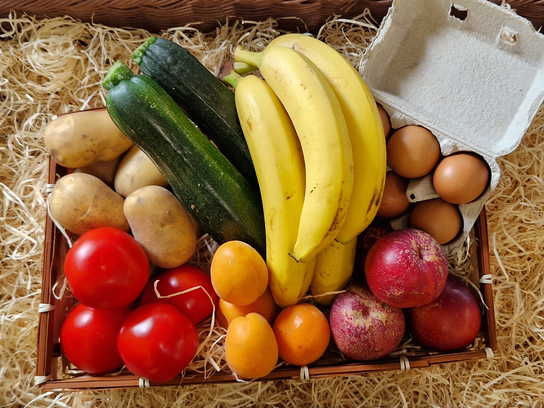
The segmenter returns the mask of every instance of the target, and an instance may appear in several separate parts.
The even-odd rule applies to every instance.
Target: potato
[[[106,109],[93,109],[95,110],[79,111],[59,116],[48,124],[44,131],[44,140],[45,146],[56,163],[68,168],[76,168],[88,166],[99,161],[108,161],[118,157],[132,146],[133,142],[121,132],[111,119]]]
[[[127,152],[121,161],[117,170],[114,181],[114,188],[117,193],[125,197],[140,188],[151,185],[166,187],[168,183],[160,171],[146,154],[137,146],[133,145]]]
[[[69,231],[80,235],[92,229],[109,226],[117,228],[126,232],[131,231],[123,210],[124,198],[116,193],[102,181],[95,176],[85,173],[73,173],[61,177],[56,183],[49,198],[49,203],[51,215],[62,227]]]
[[[161,186],[145,186],[135,191],[125,198],[124,211],[134,237],[147,251],[150,262],[157,266],[164,268],[171,268],[176,267],[188,261],[196,250],[197,236],[193,222],[181,203],[173,193]]]
[[[116,172],[122,158],[122,155],[112,160],[104,161],[100,161],[84,167],[74,169],[74,173],[85,173],[93,175],[101,180],[111,188],[115,187],[114,186],[114,181]]]

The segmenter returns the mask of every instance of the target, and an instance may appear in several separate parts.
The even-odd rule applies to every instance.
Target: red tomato
[[[173,306],[163,302],[154,302],[139,307],[130,313],[123,323],[117,339],[117,344],[119,352],[127,369],[135,375],[156,382],[166,382],[176,377],[192,360],[196,354],[199,342],[198,335],[194,324]]]
[[[150,281],[142,292],[142,296],[140,302],[141,305],[159,300],[173,305],[196,325],[203,320],[211,315],[215,306],[218,304],[218,296],[214,290],[211,281],[210,275],[203,270],[193,265],[185,264],[178,267],[170,269],[162,273]],[[161,296],[165,296],[187,291],[186,293],[166,298],[158,298],[154,286],[157,280],[157,290]]]
[[[92,230],[82,235],[69,250],[65,259],[64,270],[70,288],[75,298],[81,303],[93,308],[117,308],[127,306],[136,300],[148,281],[150,272],[147,254],[141,245],[129,234],[121,230],[109,226]]]
[[[62,325],[60,335],[61,346],[64,354],[69,361],[81,370],[93,375],[107,373],[121,367],[123,363],[117,349],[117,337],[122,324],[130,311],[129,307],[110,309],[93,309],[79,303],[68,315]]]

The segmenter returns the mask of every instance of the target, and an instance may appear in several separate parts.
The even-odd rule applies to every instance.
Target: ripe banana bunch
[[[278,37],[261,52],[251,52],[239,46],[234,53],[235,69],[244,74],[259,69],[264,81],[253,75],[246,76],[236,84],[236,100],[240,119],[257,171],[263,202],[267,232],[267,262],[269,266],[271,289],[278,304],[283,307],[298,302],[308,287],[317,303],[330,304],[335,297],[319,295],[344,289],[353,271],[357,236],[374,220],[382,198],[386,171],[386,141],[377,105],[367,85],[352,65],[335,49],[316,39],[302,34],[289,34]]]
[[[353,156],[350,136],[342,108],[333,89],[324,75],[308,57],[291,48],[279,46],[268,46],[262,53],[250,52],[238,46],[234,55],[235,60],[258,67],[262,76],[286,110],[300,141],[306,170],[304,198],[297,237],[292,255],[295,260],[304,263],[315,259],[316,255],[333,241],[343,226],[350,203],[353,186]],[[284,176],[290,179],[291,173]]]
[[[350,281],[354,267],[357,243],[357,237],[345,244],[342,244],[335,240],[330,244],[316,256],[316,260],[315,269],[312,281],[310,285],[310,291],[316,303],[327,306],[330,306],[336,297],[335,293],[344,289]]]
[[[305,191],[305,167],[299,140],[287,113],[278,99],[266,82],[254,75],[242,77],[234,72],[222,79],[235,88],[235,101],[239,119],[255,168],[260,188],[264,213],[266,237],[266,261],[269,271],[269,287],[277,304],[282,308],[298,303],[308,289],[314,274],[315,258],[305,263],[297,262],[291,255],[297,238]]]
[[[353,187],[350,206],[342,228],[336,237],[337,241],[346,244],[362,232],[374,219],[380,205],[384,187],[387,163],[386,158],[386,142],[383,127],[378,109],[374,98],[365,82],[355,68],[336,50],[318,39],[302,34],[288,34],[277,37],[267,47],[278,46],[288,47],[298,51],[310,59],[329,81],[339,101],[348,127],[353,153],[354,170],[353,181]]]

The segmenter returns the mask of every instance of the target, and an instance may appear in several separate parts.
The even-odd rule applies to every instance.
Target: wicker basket
[[[386,0],[364,1],[318,1],[310,0],[278,1],[266,4],[246,1],[233,1],[228,4],[215,5],[197,1],[159,1],[148,4],[123,0],[108,3],[99,10],[95,1],[74,1],[52,3],[33,1],[20,1],[16,7],[6,1],[0,1],[0,16],[7,16],[12,10],[18,13],[24,12],[39,18],[69,15],[76,19],[114,26],[142,28],[155,31],[199,21],[199,30],[208,31],[230,17],[258,20],[264,20],[270,17],[278,18],[284,29],[294,31],[301,29],[316,30],[331,16],[355,17],[369,8],[373,16],[379,20],[386,14],[392,1]],[[53,292],[63,279],[63,265],[68,246],[64,237],[54,225],[51,219],[47,217],[41,304],[49,309],[41,310],[39,322],[36,379],[44,390],[69,390],[121,388],[141,386],[141,379],[126,371],[108,376],[69,375],[58,342],[60,328],[68,312],[74,304],[74,299],[68,296],[58,299]],[[480,288],[484,304],[482,329],[479,338],[479,347],[448,353],[428,353],[412,357],[403,356],[377,362],[361,363],[335,359],[327,360],[310,366],[303,374],[299,368],[286,366],[275,370],[261,380],[300,378],[301,374],[313,378],[350,375],[368,372],[426,367],[437,364],[487,358],[497,348],[497,344],[492,286],[489,279],[489,254],[486,215],[483,211],[474,227],[471,258],[475,264],[470,279]],[[208,378],[198,374],[183,378],[179,377],[164,385],[224,382],[232,382],[237,379],[229,372],[219,372]],[[539,14],[534,2],[519,2],[521,10],[532,10],[532,15],[526,14],[536,25],[544,20],[544,8]],[[67,170],[50,161],[49,183],[54,183],[57,177],[66,174]],[[304,21],[307,26],[300,27],[300,21]]]
[[[235,382],[236,378],[231,372],[221,371],[209,376],[199,373],[188,373],[185,377],[179,376],[166,383],[150,383],[142,384],[142,379],[125,370],[114,375],[100,376],[92,376],[79,372],[72,372],[69,365],[62,355],[58,339],[62,323],[76,302],[72,296],[64,295],[59,299],[54,296],[55,287],[62,286],[64,261],[68,248],[65,238],[48,216],[45,233],[44,263],[41,305],[51,305],[47,313],[41,313],[39,322],[36,381],[44,390],[68,390],[109,389],[148,386],[172,386],[182,384],[201,384]],[[470,248],[470,260],[475,265],[469,278],[481,291],[483,304],[482,327],[474,348],[444,353],[428,352],[408,356],[401,354],[397,356],[372,362],[364,362],[349,361],[334,352],[327,354],[315,363],[303,368],[291,366],[278,367],[268,375],[258,380],[270,380],[304,378],[317,378],[352,375],[365,373],[413,368],[424,368],[432,365],[483,359],[487,358],[498,350],[492,286],[490,281],[488,237],[486,215],[483,210],[473,229],[472,242],[478,243]],[[58,177],[67,174],[67,170],[50,159],[49,183],[54,183]]]
[[[154,32],[173,27],[193,23],[202,31],[209,31],[228,18],[235,18],[258,21],[273,17],[279,20],[280,28],[291,31],[315,31],[332,16],[337,15],[347,18],[358,16],[368,8],[376,20],[380,21],[390,7],[393,0],[277,0],[269,2],[250,0],[234,0],[226,2],[220,2],[201,0],[162,0],[150,1],[118,0],[114,2],[104,2],[93,0],[72,1],[68,0],[59,0],[52,2],[33,0],[21,0],[16,2],[5,0],[0,0],[0,17],[6,17],[12,11],[35,16],[39,18],[47,17],[51,18],[67,15],[82,21],[99,23],[111,26],[141,28]],[[520,15],[530,20],[537,29],[544,25],[544,0],[492,0],[498,4],[506,3]]]

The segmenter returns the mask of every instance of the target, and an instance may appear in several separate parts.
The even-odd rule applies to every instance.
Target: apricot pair
[[[275,368],[279,358],[289,364],[303,366],[314,362],[322,356],[328,346],[330,338],[330,329],[328,321],[324,314],[314,305],[307,303],[302,303],[287,307],[280,312],[271,326],[262,315],[252,312],[243,317],[236,317],[230,324],[228,328],[225,345],[225,354],[228,365],[238,376],[245,378],[253,378],[265,376]]]
[[[225,358],[231,370],[239,377],[248,379],[266,376],[274,369],[280,359],[290,364],[300,366],[310,364],[322,356],[330,342],[330,329],[328,321],[324,314],[313,304],[303,303],[290,306],[280,311],[268,287],[268,273],[266,262],[254,248],[240,241],[230,241],[221,245],[214,255],[211,266],[211,278],[214,289],[220,298],[217,316],[219,323],[228,330],[225,342]]]

